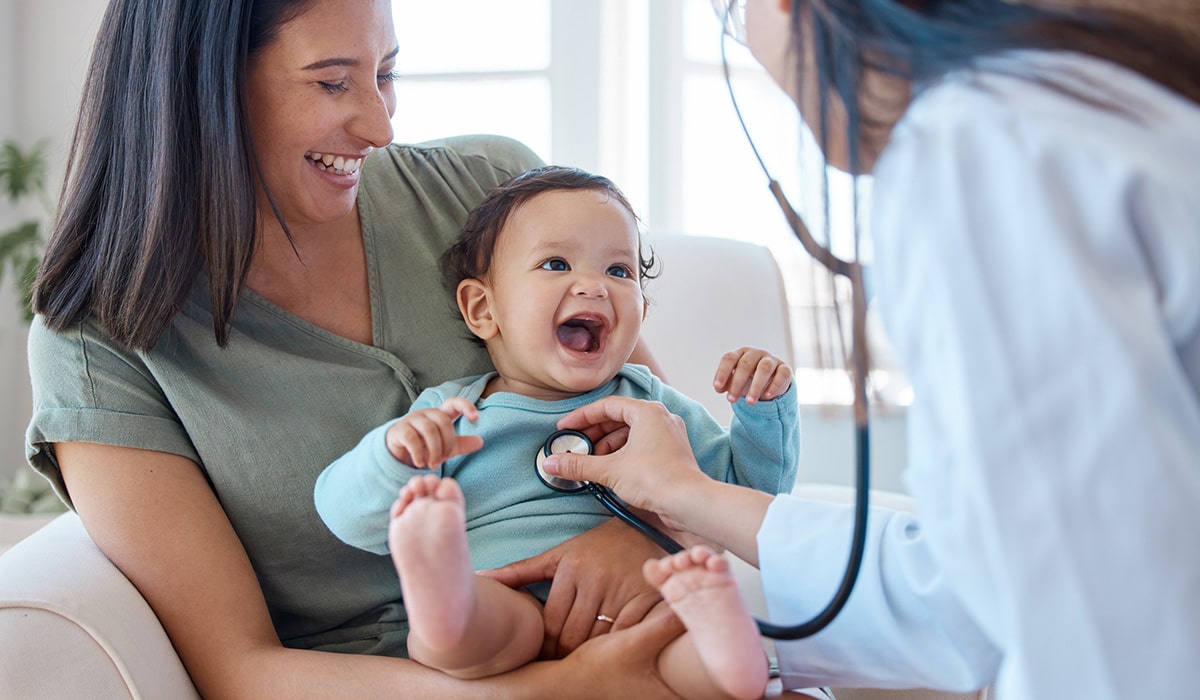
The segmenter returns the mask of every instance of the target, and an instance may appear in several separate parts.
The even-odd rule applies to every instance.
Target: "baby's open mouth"
[[[559,342],[567,348],[577,352],[590,353],[600,350],[602,333],[605,324],[601,319],[586,317],[576,317],[568,320],[559,326],[556,332]]]

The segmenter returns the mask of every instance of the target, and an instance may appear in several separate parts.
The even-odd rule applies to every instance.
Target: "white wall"
[[[47,138],[51,163],[49,191],[56,194],[60,183],[89,52],[105,5],[105,0],[0,0],[0,96],[0,138],[13,138],[27,145]],[[10,279],[5,279],[0,290],[0,480],[23,465],[23,435],[32,410],[25,352],[27,330],[19,312]],[[0,228],[14,224],[17,214],[5,203],[0,210]],[[38,211],[21,209],[20,215],[29,216]]]

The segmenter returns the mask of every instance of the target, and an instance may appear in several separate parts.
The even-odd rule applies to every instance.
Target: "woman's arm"
[[[465,683],[407,660],[289,649],[280,644],[250,562],[221,507],[199,469],[190,460],[166,453],[85,443],[64,443],[56,445],[57,458],[74,504],[92,539],[144,596],[164,626],[199,692],[206,697],[249,697],[329,698],[389,694],[406,697],[457,698],[469,693],[499,694],[508,697],[565,697],[590,695],[602,686],[604,695],[672,697],[658,677],[653,662],[662,646],[681,631],[670,619],[597,640],[566,661],[534,664],[502,676]]]
[[[657,377],[665,383],[669,383],[665,375],[663,370],[643,339],[640,337],[628,361],[631,363],[644,365]]]

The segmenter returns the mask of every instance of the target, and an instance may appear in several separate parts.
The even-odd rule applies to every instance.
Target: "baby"
[[[538,657],[544,633],[538,585],[519,592],[474,572],[544,552],[610,517],[589,494],[565,495],[546,488],[534,475],[535,456],[561,416],[602,397],[619,395],[660,401],[683,419],[698,463],[713,477],[774,493],[791,490],[798,458],[798,421],[790,367],[765,351],[745,347],[722,356],[713,385],[735,402],[733,430],[723,429],[699,404],[666,386],[643,367],[626,363],[636,345],[647,306],[642,289],[655,261],[643,258],[637,220],[623,194],[607,179],[574,169],[547,166],[521,175],[494,189],[472,212],[458,241],[444,256],[443,268],[467,329],[487,348],[496,372],[447,383],[422,392],[406,415],[376,429],[320,475],[315,493],[318,512],[338,538],[368,551],[392,553],[410,622],[409,652],[412,659],[462,678],[502,673]],[[659,669],[668,685],[683,697],[762,697],[768,677],[760,639],[724,559],[702,547],[646,564],[645,573],[689,629],[659,656]],[[599,614],[598,626],[615,620]]]

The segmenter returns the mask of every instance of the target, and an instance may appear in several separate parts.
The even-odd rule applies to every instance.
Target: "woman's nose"
[[[366,141],[376,148],[380,148],[391,143],[394,134],[391,118],[394,111],[395,97],[391,84],[382,88],[364,92],[350,126],[350,129],[354,135]]]

